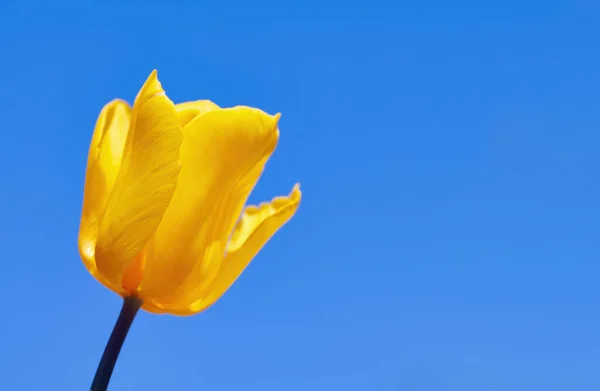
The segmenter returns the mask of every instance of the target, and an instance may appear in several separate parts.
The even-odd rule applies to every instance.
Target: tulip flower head
[[[258,109],[243,106],[222,108],[207,100],[174,104],[166,95],[157,77],[157,72],[153,71],[139,92],[132,107],[122,100],[114,100],[103,108],[98,118],[89,151],[78,244],[81,257],[88,271],[105,286],[124,297],[137,297],[145,311],[178,315],[191,315],[204,310],[216,302],[234,282],[269,239],[295,214],[301,199],[299,184],[295,185],[288,195],[274,198],[257,206],[245,204],[278,142],[278,115],[269,115]]]

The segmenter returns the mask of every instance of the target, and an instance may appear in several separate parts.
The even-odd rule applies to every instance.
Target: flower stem
[[[122,308],[107,344],[99,364],[91,386],[90,391],[106,391],[118,357],[123,344],[133,321],[142,303],[137,297],[125,297]]]

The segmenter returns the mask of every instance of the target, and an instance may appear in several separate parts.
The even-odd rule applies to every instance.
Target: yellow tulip
[[[221,108],[209,101],[188,102],[175,105],[166,95],[154,70],[137,95],[132,108],[124,101],[114,100],[103,108],[98,118],[89,151],[78,245],[83,262],[90,273],[105,286],[124,297],[137,297],[142,303],[142,308],[150,312],[185,316],[203,311],[217,301],[234,282],[269,239],[295,214],[301,199],[299,184],[295,185],[289,195],[275,198],[258,206],[243,206],[259,178],[278,141],[279,131],[277,126],[279,115],[271,116],[260,110],[248,107]]]

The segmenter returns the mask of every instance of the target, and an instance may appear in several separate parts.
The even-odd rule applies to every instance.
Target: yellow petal
[[[120,291],[120,287],[109,282],[97,273],[94,254],[99,224],[119,170],[129,126],[131,114],[131,109],[126,102],[119,100],[114,100],[103,107],[98,118],[90,146],[85,180],[83,205],[80,226],[78,245],[81,257],[88,271],[108,287],[113,290]]]
[[[153,71],[138,94],[134,103],[130,127],[123,156],[123,162],[100,224],[95,251],[97,269],[105,278],[114,284],[121,284],[122,276],[127,266],[143,249],[156,230],[171,199],[175,188],[180,167],[179,155],[182,139],[182,135],[174,105],[165,94],[154,70]]]
[[[175,106],[179,120],[180,125],[182,128],[189,123],[192,119],[201,114],[214,110],[219,109],[219,106],[212,102],[208,100],[199,100],[197,101],[193,101],[181,103]]]
[[[184,139],[181,150],[182,167],[177,188],[155,236],[148,245],[146,266],[140,292],[143,298],[150,298],[165,308],[187,299],[194,289],[208,283],[214,276],[224,255],[226,244],[247,199],[264,169],[264,165],[276,147],[279,133],[277,126],[279,115],[271,116],[260,110],[247,107],[237,107],[210,111],[196,117],[183,129]]]
[[[209,286],[206,287],[199,297],[186,308],[178,311],[178,315],[191,315],[207,309],[219,299],[235,281],[272,236],[293,217],[297,210],[301,200],[301,191],[297,183],[287,197],[277,197],[268,203],[264,203],[259,206],[247,206],[240,220],[236,226],[228,246],[228,252],[218,273]]]

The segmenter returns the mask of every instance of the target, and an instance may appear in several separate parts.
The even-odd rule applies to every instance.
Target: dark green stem
[[[137,297],[125,297],[122,308],[107,344],[99,364],[91,386],[90,391],[106,391],[117,360],[121,349],[133,321],[142,303]]]

